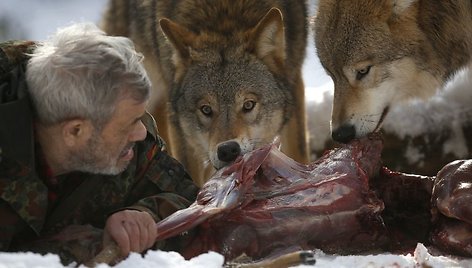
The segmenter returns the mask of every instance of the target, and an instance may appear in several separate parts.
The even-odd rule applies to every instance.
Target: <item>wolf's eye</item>
[[[243,106],[243,110],[244,112],[248,112],[254,109],[256,103],[254,103],[256,102],[252,100],[248,100],[244,102]]]
[[[364,78],[369,72],[372,66],[368,65],[370,66],[368,66],[357,71],[356,78],[356,80],[360,80]]]
[[[203,114],[207,116],[211,116],[212,114],[212,109],[210,105],[202,105],[200,108],[200,110]]]

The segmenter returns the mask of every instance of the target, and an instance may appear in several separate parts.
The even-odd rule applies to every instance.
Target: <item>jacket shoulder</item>
[[[144,116],[141,119],[141,120],[145,126],[148,134],[146,139],[152,139],[154,143],[158,143],[158,144],[161,149],[162,150],[166,151],[166,142],[160,137],[158,129],[157,124],[153,116],[148,112],[146,112]]]
[[[0,42],[0,74],[8,72],[15,66],[21,63],[26,62],[29,58],[28,54],[33,52],[33,51],[36,46],[36,42],[32,41],[12,40],[8,41]]]
[[[147,111],[141,119],[142,122],[146,128],[147,132],[152,135],[154,139],[158,139],[159,135],[159,134],[156,122],[152,115],[148,112]]]

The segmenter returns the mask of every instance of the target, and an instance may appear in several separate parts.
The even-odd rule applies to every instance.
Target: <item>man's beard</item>
[[[119,154],[115,156],[111,154],[111,150],[104,149],[104,143],[100,135],[96,131],[90,139],[86,146],[81,150],[70,154],[67,162],[68,170],[85,172],[95,174],[116,175],[124,171],[127,167],[129,163],[124,162],[120,165],[118,165]],[[132,143],[126,146],[122,152],[134,146]]]

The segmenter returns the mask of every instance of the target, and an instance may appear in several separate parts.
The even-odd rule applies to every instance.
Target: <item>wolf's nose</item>
[[[332,132],[332,139],[338,142],[344,143],[348,143],[350,141],[355,138],[356,132],[355,128],[354,126],[349,124],[345,124],[336,129]]]
[[[240,146],[237,142],[233,141],[229,141],[227,142],[222,143],[218,146],[217,153],[218,159],[225,162],[230,162],[234,161],[241,152],[241,150]]]

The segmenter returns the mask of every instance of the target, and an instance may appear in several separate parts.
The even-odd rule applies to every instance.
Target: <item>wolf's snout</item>
[[[219,160],[222,161],[226,162],[230,162],[234,161],[241,152],[241,149],[240,144],[234,141],[229,141],[220,144],[217,149],[217,155]]]
[[[338,128],[332,131],[332,139],[338,142],[345,143],[347,143],[353,139],[354,139],[356,135],[356,131],[354,125],[349,124],[346,124],[342,125]]]

